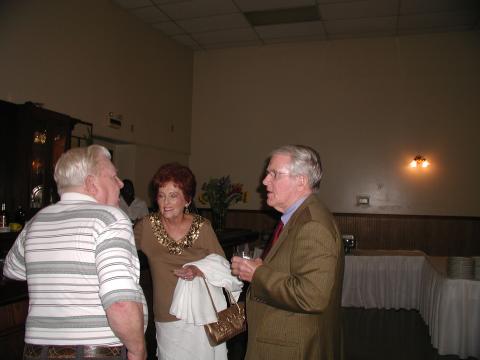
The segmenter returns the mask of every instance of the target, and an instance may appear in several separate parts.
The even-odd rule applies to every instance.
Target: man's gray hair
[[[99,173],[98,163],[103,159],[111,160],[111,156],[108,149],[100,145],[91,145],[87,147],[75,148],[69,150],[61,155],[55,166],[54,177],[57,187],[58,192],[60,195],[67,191],[69,188],[74,187],[83,186],[88,175],[94,175]]]
[[[320,157],[317,151],[310,147],[302,145],[286,145],[273,150],[270,156],[281,154],[291,156],[291,162],[289,168],[291,175],[303,175],[307,177],[310,187],[314,190],[318,190],[323,173],[321,161]]]

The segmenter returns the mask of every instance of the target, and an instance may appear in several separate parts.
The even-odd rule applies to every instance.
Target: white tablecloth
[[[342,300],[342,306],[394,309],[417,309],[429,328],[432,344],[437,349],[440,355],[455,354],[462,358],[470,356],[480,358],[480,281],[455,279],[446,278],[443,268],[446,258],[435,258],[425,256],[420,252],[393,252],[389,255],[385,252],[371,252],[372,255],[346,256]]]

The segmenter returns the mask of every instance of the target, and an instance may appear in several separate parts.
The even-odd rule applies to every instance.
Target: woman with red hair
[[[159,210],[140,221],[135,228],[135,238],[138,250],[143,251],[147,257],[152,277],[154,297],[154,312],[157,335],[157,354],[159,359],[226,359],[226,347],[224,343],[213,348],[209,343],[203,326],[195,326],[179,319],[170,313],[176,286],[180,279],[189,282],[204,275],[196,265],[184,265],[201,260],[209,255],[214,254],[221,256],[221,260],[228,262],[213,230],[208,220],[196,214],[191,214],[189,209],[195,194],[196,183],[194,175],[188,167],[175,163],[170,163],[160,167],[153,178],[154,191]]]

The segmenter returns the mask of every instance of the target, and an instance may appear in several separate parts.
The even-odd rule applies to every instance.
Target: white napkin
[[[203,325],[217,321],[217,317],[204,282],[201,277],[196,277],[191,281],[187,281],[179,278],[174,293],[170,313],[178,318],[188,323],[196,325]],[[185,264],[184,266],[191,265],[197,266],[203,273],[208,284],[213,300],[218,311],[225,309],[227,305],[222,289],[224,287],[232,292],[233,296],[237,301],[242,289],[243,283],[238,278],[231,275],[230,264],[226,259],[219,255],[215,254],[211,254],[206,257],[197,261]]]

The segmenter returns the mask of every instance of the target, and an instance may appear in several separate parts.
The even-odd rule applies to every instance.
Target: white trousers
[[[213,347],[209,344],[208,339],[203,326],[196,326],[192,324],[187,324],[182,320],[171,322],[155,322],[157,343],[157,356],[159,360],[227,360],[227,349],[225,343]]]

